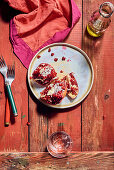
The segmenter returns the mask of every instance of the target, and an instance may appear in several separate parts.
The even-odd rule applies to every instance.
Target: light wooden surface
[[[86,30],[86,26],[89,19],[93,11],[98,8],[103,1],[93,0],[75,0],[81,12],[81,17],[79,21],[74,27],[69,35],[64,42],[74,45],[84,50],[88,55],[93,65],[95,76],[94,84],[90,93],[86,99],[81,103],[73,108],[61,110],[48,108],[35,99],[28,86],[27,79],[27,70],[13,53],[12,47],[9,38],[9,21],[17,12],[10,8],[9,8],[7,4],[1,0],[0,3],[0,55],[3,55],[7,65],[12,64],[15,60],[16,74],[15,79],[12,85],[12,90],[17,108],[18,112],[18,117],[15,118],[11,117],[11,123],[9,127],[4,127],[5,105],[5,99],[4,81],[2,76],[0,73],[0,151],[3,152],[41,152],[46,151],[46,145],[48,136],[55,131],[62,129],[68,133],[71,137],[73,141],[73,151],[114,151],[114,122],[113,124],[114,116],[113,112],[114,110],[114,103],[113,105],[114,97],[114,31],[114,17],[112,17],[112,23],[106,31],[103,37],[95,39],[87,35]],[[51,158],[49,156],[46,152],[45,156],[47,160]],[[29,127],[27,124],[28,120],[30,123]],[[76,161],[73,166],[76,166]],[[62,122],[62,127],[60,125]],[[114,2],[113,0],[110,2]],[[72,156],[72,160],[74,159]],[[59,160],[58,163],[59,166]]]

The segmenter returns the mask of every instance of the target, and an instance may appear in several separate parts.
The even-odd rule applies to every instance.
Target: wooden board
[[[11,113],[11,121],[9,127],[5,127],[4,125],[5,111],[5,102],[6,98],[5,97],[4,80],[1,74],[0,75],[0,151],[9,152],[18,151],[28,151],[28,127],[26,124],[28,120],[28,93],[26,85],[26,73],[27,71],[23,66],[18,59],[13,53],[13,52],[10,41],[9,40],[9,13],[7,13],[12,11],[11,15],[12,13],[13,15],[13,10],[10,9],[5,3],[1,1],[0,18],[0,53],[4,58],[7,65],[12,65],[15,61],[15,79],[12,84],[12,87],[11,87],[14,98],[16,105],[18,113],[18,117],[14,118]]]
[[[73,141],[73,151],[87,151],[114,150],[114,122],[113,124],[114,116],[113,112],[114,108],[113,104],[114,98],[114,29],[114,16],[112,17],[112,21],[110,26],[106,31],[103,37],[97,38],[95,39],[87,35],[86,31],[86,26],[93,11],[98,8],[100,4],[105,1],[86,0],[88,1],[74,0],[82,13],[82,15],[78,23],[74,27],[64,42],[74,45],[84,50],[88,55],[93,65],[95,74],[95,78],[92,90],[86,99],[79,105],[72,108],[61,110],[46,107],[37,100],[30,91],[26,78],[27,71],[19,60],[14,54],[9,39],[9,22],[12,17],[19,13],[6,5],[6,3],[1,0],[0,3],[0,55],[2,54],[7,64],[12,64],[15,60],[16,72],[16,76],[14,81],[12,84],[12,90],[16,104],[18,112],[18,117],[14,119],[12,116],[11,123],[9,127],[4,127],[5,105],[5,100],[4,79],[0,73],[0,151],[9,152],[18,152],[22,151],[26,152],[29,151],[36,152],[46,151],[47,137],[56,131],[63,130],[67,132],[71,137]],[[43,156],[49,161],[50,157],[47,153],[41,155],[44,153],[37,157],[43,158]],[[27,121],[31,122],[29,126],[27,126]],[[71,164],[75,158],[75,155],[71,160]],[[76,164],[75,162],[73,165],[75,170]],[[58,160],[57,166],[60,165]],[[110,0],[113,4],[114,1]],[[27,96],[29,91],[29,97]],[[47,162],[47,167],[48,165],[48,161]],[[105,164],[105,160],[103,163]]]
[[[103,169],[104,170],[113,170],[114,164],[113,159],[114,161],[114,152],[101,152],[75,153],[71,153],[68,157],[61,159],[54,158],[52,157],[47,153],[37,153],[33,152],[35,153],[0,153],[0,169],[28,169],[41,170],[41,169],[45,170],[49,170],[53,169],[55,170],[62,169],[66,170],[67,169],[72,170],[70,169],[77,170],[99,170]]]
[[[29,98],[29,118],[31,123],[30,128],[30,150],[31,152],[36,151],[45,151],[46,149],[47,139],[49,135],[58,130],[61,130],[61,128],[70,135],[73,141],[73,150],[81,151],[81,105],[79,105],[70,109],[62,110],[49,108],[40,103],[36,100],[35,99],[32,94],[31,94]],[[76,24],[70,34],[65,41],[67,43],[69,43],[77,46],[81,48],[81,37],[82,33],[81,30],[82,21],[80,18],[80,22]],[[80,0],[76,1],[75,1],[81,11],[82,4]],[[62,128],[61,126],[62,124]]]
[[[94,84],[91,92],[84,102],[82,104],[82,151],[86,151],[109,150],[114,150],[114,122],[113,124],[114,116],[114,103],[113,105],[114,97],[114,78],[113,80],[114,74],[114,17],[112,17],[112,22],[111,24],[102,37],[98,38],[93,38],[88,35],[86,31],[86,26],[93,11],[95,11],[103,1],[103,0],[99,1],[93,0],[86,0],[88,1],[83,1],[83,41],[82,46],[83,50],[87,53],[91,60],[93,65],[95,77],[94,80]],[[113,0],[109,2],[114,2]]]

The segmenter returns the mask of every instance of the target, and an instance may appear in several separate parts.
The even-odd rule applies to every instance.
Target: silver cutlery
[[[14,100],[11,89],[11,84],[14,79],[15,75],[15,66],[9,67],[8,68],[4,60],[3,56],[1,57],[0,58],[0,71],[4,77],[5,81],[5,85],[7,90],[8,98],[11,105],[12,111],[15,117],[16,116],[18,115],[17,112],[16,106]]]

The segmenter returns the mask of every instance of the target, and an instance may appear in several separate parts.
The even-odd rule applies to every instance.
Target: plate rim
[[[35,54],[30,63],[29,66],[27,73],[27,77],[29,86],[31,91],[37,100],[38,100],[45,105],[52,108],[61,109],[70,108],[79,104],[80,103],[87,97],[91,90],[93,85],[94,79],[94,73],[93,66],[89,57],[88,56],[83,50],[76,46],[71,44],[60,42],[58,43],[53,43],[46,46],[41,49]],[[83,95],[84,96],[79,99],[81,100],[79,100],[75,103],[65,106],[64,104],[64,106],[60,105],[54,105],[48,104],[44,102],[39,98],[37,97],[32,88],[30,84],[30,77],[29,79],[30,75],[30,69],[33,62],[37,55],[42,51],[52,46],[66,46],[74,49],[80,52],[85,58],[88,63],[91,70],[91,80],[89,89],[87,89],[87,92]]]

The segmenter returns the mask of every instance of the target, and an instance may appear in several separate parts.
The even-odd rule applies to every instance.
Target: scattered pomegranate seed
[[[61,70],[60,73],[63,73],[63,70]]]
[[[54,61],[57,62],[58,60],[58,58],[54,58]]]
[[[54,56],[54,53],[51,53],[51,56]]]
[[[63,47],[61,48],[65,50],[67,48],[65,46],[61,46]]]
[[[32,76],[30,76],[30,81],[32,78]]]
[[[67,59],[63,56],[62,59],[63,60]]]
[[[30,124],[30,122],[27,122],[28,127]]]
[[[38,60],[41,56],[37,56]]]
[[[51,48],[49,48],[48,51],[49,53],[51,50]]]
[[[71,61],[72,60],[68,59],[67,62]]]

